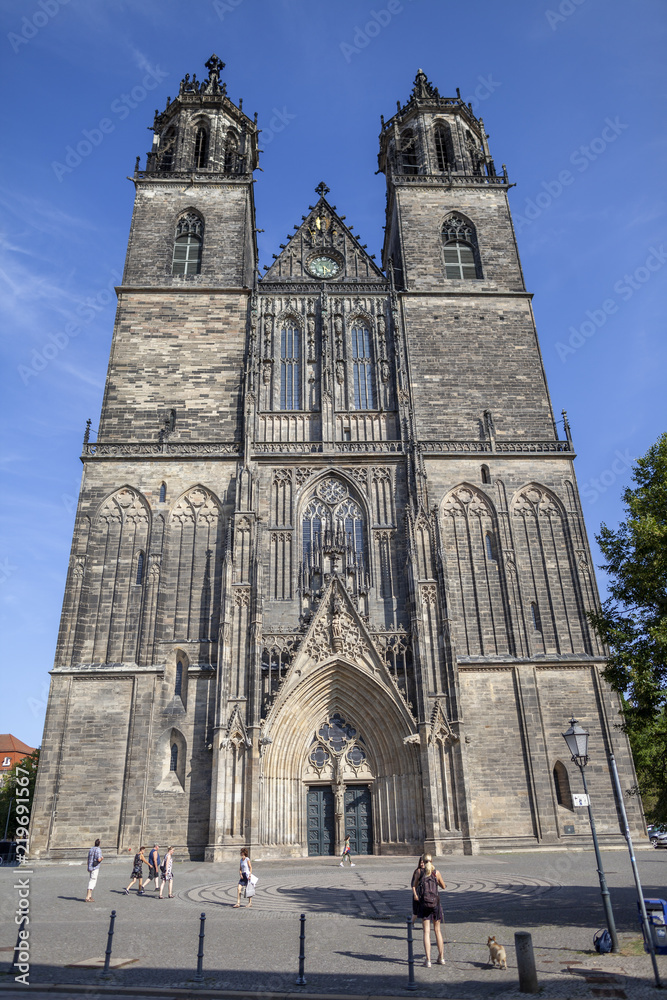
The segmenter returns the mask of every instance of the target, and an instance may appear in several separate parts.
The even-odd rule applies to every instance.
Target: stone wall
[[[172,292],[121,292],[99,430],[99,439],[118,442],[151,441],[156,443],[171,410],[175,410],[175,432],[169,439],[176,441],[238,441],[240,436],[241,394],[246,344],[247,294],[231,294]]]

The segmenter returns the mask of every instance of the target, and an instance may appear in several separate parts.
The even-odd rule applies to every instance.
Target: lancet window
[[[451,137],[451,133],[448,125],[444,123],[436,125],[434,132],[434,141],[436,156],[437,169],[444,172],[449,169],[454,169],[455,165],[453,161]]]
[[[195,168],[200,169],[205,168],[208,163],[208,154],[209,140],[208,131],[205,126],[200,126],[197,130],[195,138]]]
[[[161,138],[160,147],[160,151],[159,166],[161,171],[170,171],[174,168],[176,149],[177,133],[175,128],[169,128]]]
[[[300,329],[292,322],[288,322],[281,330],[281,359],[280,382],[280,409],[285,410],[301,410],[301,377],[302,355],[302,338]]]
[[[407,130],[401,134],[401,164],[403,173],[413,175],[418,174],[419,168],[418,149],[417,140],[412,130]]]
[[[355,324],[351,331],[353,365],[354,409],[366,410],[375,408],[375,400],[370,339],[370,333],[368,328],[360,324]]]
[[[229,132],[227,138],[225,146],[224,169],[226,173],[236,173],[238,161],[238,140],[236,136],[233,132]]]

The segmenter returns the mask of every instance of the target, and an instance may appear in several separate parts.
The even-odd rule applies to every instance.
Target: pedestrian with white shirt
[[[233,908],[240,907],[241,894],[249,883],[252,872],[252,866],[249,857],[248,849],[244,848],[240,852],[241,856],[239,876],[239,880],[237,888],[237,902],[233,904]],[[247,908],[252,906],[252,898],[250,898],[247,904]]]
[[[173,898],[173,857],[174,847],[170,846],[165,854],[161,868],[162,876],[162,882],[160,886],[159,894],[158,898],[162,899],[165,882],[168,886],[168,898]]]
[[[90,848],[88,855],[87,868],[89,876],[88,888],[85,902],[90,902],[94,901],[92,895],[95,888],[99,872],[99,867],[103,859],[100,846],[100,840],[98,837],[95,841],[94,846]]]

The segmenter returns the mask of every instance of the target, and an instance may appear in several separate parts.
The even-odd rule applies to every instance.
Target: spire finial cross
[[[221,72],[225,67],[225,63],[214,53],[205,64],[206,67],[209,71],[209,79],[215,79],[217,80]]]
[[[316,193],[322,197],[329,193],[330,189],[323,181],[315,188]]]

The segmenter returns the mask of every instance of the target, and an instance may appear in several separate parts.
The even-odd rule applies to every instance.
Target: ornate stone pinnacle
[[[205,66],[209,72],[209,79],[211,80],[215,79],[217,81],[221,72],[225,67],[225,63],[217,57],[214,53],[205,64]]]
[[[317,193],[322,197],[329,193],[330,189],[323,181],[315,188],[316,193]]]

